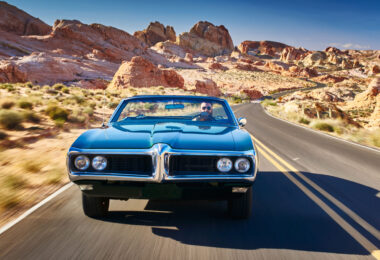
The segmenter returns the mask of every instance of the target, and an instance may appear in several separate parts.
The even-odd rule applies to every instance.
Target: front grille
[[[220,158],[212,156],[180,156],[174,155],[170,157],[169,168],[169,175],[182,175],[195,174],[193,173],[200,174],[210,174],[214,173],[218,171],[216,167],[217,160]]]
[[[221,175],[240,174],[233,167],[230,172],[222,173],[218,170],[216,166],[218,160],[223,157],[215,156],[201,156],[179,155],[171,155],[169,162],[169,175],[173,176],[178,175]],[[244,174],[248,174],[252,172],[252,160],[248,158],[251,163],[251,167],[249,171]],[[232,160],[233,164],[238,157],[229,157]]]
[[[92,155],[86,154],[82,154],[87,156],[91,161],[96,156],[100,155],[106,157],[108,163],[106,169],[102,171],[97,171],[90,166],[85,172],[104,173],[132,174],[151,176],[153,171],[152,161],[152,157],[149,155],[130,155],[110,154],[104,155],[100,154]],[[81,172],[75,168],[74,163],[76,156],[72,156],[71,163],[71,167],[74,171]]]

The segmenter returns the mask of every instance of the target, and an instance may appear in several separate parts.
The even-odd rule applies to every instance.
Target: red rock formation
[[[335,47],[327,47],[325,50],[325,52],[329,52],[337,54],[344,54],[344,52],[343,52],[339,49]]]
[[[120,66],[108,88],[113,89],[118,89],[125,88],[129,86],[138,87],[164,86],[171,87],[175,87],[184,88],[184,81],[182,77],[172,70],[163,70],[159,69],[153,64],[149,61],[141,57],[137,56],[132,58],[131,62],[125,62]]]
[[[27,76],[25,72],[21,71],[20,70],[16,64],[12,63],[7,63],[4,62],[0,63],[0,83],[18,83],[18,82],[22,83],[27,81]]]
[[[228,31],[223,25],[216,26],[208,22],[201,21],[196,24],[191,28],[190,32],[186,32],[179,35],[177,39],[177,43],[181,46],[185,48],[189,48],[204,55],[209,56],[214,56],[228,54],[233,51],[234,47],[232,40]]]
[[[262,70],[253,65],[249,64],[240,63],[236,63],[234,66],[234,68],[241,70],[250,71],[262,72]]]
[[[215,82],[210,79],[206,79],[204,80],[197,80],[195,84],[195,91],[199,93],[208,95],[209,96],[220,96],[222,93]]]
[[[185,60],[189,62],[193,62],[193,55],[190,53],[186,53],[185,58]]]
[[[0,30],[13,33],[19,35],[45,35],[50,33],[51,27],[37,18],[33,17],[30,15],[14,6],[8,4],[8,3],[0,1]]]
[[[244,89],[243,91],[251,100],[258,99],[263,97],[263,95],[260,91],[253,89]]]
[[[373,65],[372,67],[371,65],[370,72],[371,75],[375,75],[379,73],[380,73],[380,67],[377,65]]]
[[[159,42],[164,42],[167,40],[174,42],[176,41],[176,34],[174,28],[171,26],[166,26],[166,27],[162,24],[156,21],[157,22],[150,23],[146,30],[140,31],[136,31],[134,34],[135,38],[136,37],[147,44],[147,45],[152,46]]]
[[[214,70],[220,70],[224,71],[229,69],[228,68],[219,63],[215,62],[213,63],[211,63],[208,67],[209,69]]]
[[[289,47],[291,47],[287,45],[279,42],[269,41],[243,41],[238,47],[238,48],[241,52],[245,54],[249,54],[249,52],[252,52],[274,56],[278,53],[278,54],[282,52],[284,48]]]
[[[130,60],[133,56],[142,55],[145,51],[143,43],[126,32],[113,27],[106,26],[99,24],[86,25],[76,20],[57,20],[54,24],[51,36],[47,41],[48,41],[50,47],[62,49],[67,54],[84,56],[85,55],[92,55],[100,59],[105,59],[114,62],[120,62],[124,60]]]
[[[348,78],[337,76],[326,74],[327,75],[323,75],[315,78],[316,81],[318,81],[330,83],[337,83],[342,81]]]
[[[303,59],[308,53],[308,51],[302,48],[287,47],[285,48],[284,48],[281,54],[280,60],[284,62],[290,63],[291,62]]]

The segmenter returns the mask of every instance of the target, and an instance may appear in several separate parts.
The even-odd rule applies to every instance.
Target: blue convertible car
[[[86,131],[74,142],[68,152],[67,163],[70,180],[79,186],[82,192],[83,210],[86,215],[92,217],[103,217],[108,213],[109,199],[184,199],[227,200],[230,215],[237,218],[248,218],[252,210],[252,186],[256,178],[258,161],[255,147],[248,132],[241,129],[246,123],[246,118],[236,119],[229,105],[225,100],[211,97],[189,96],[136,96],[123,100],[117,107],[108,123],[100,128]]]

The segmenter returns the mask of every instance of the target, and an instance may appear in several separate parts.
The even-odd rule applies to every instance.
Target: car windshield
[[[198,98],[174,97],[154,97],[152,98],[141,98],[126,100],[121,104],[112,121],[113,122],[121,122],[125,123],[132,122],[144,122],[148,121],[163,122],[190,122],[204,124],[234,124],[229,110],[224,102],[208,98],[196,97]]]

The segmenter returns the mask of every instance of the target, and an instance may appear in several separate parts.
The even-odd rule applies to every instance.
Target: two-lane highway
[[[229,219],[226,215],[226,203],[222,202],[130,200],[126,202],[111,201],[110,216],[102,220],[88,219],[82,212],[79,188],[73,186],[0,235],[0,259],[273,259],[369,259],[380,258],[378,250],[380,246],[380,152],[322,135],[268,116],[258,104],[246,104],[235,108],[236,116],[245,116],[249,120],[246,128],[256,140],[260,158],[260,172],[254,186],[253,215],[249,220],[239,221]]]

